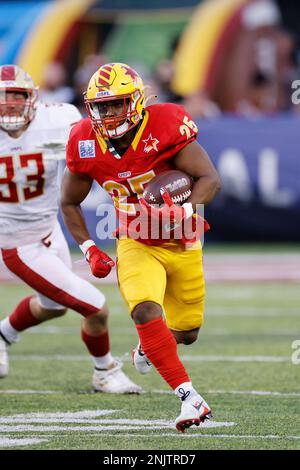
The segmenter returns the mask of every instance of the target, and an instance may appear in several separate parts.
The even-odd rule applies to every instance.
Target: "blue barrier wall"
[[[222,191],[210,205],[206,207],[205,215],[212,229],[205,240],[252,241],[300,241],[300,117],[290,114],[270,117],[247,119],[230,116],[223,116],[217,119],[197,121],[199,132],[198,141],[206,150],[217,168],[222,180]],[[84,206],[86,217],[92,236],[96,238],[96,226],[100,219],[96,214],[96,207],[100,201],[108,201],[107,197],[95,186],[92,193]]]
[[[281,240],[300,241],[300,152],[299,148],[300,126],[300,117],[290,114],[264,118],[243,119],[229,116],[224,116],[217,120],[197,122],[199,129],[199,141],[207,151],[217,168],[222,180],[222,192],[217,197],[212,204],[207,207],[205,214],[212,226],[212,230],[207,239],[276,241]]]

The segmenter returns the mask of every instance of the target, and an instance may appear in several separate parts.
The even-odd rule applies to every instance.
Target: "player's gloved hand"
[[[169,232],[177,225],[181,224],[182,220],[190,218],[193,214],[193,208],[191,203],[185,203],[181,206],[174,203],[170,195],[166,189],[162,187],[161,193],[164,203],[161,207],[157,207],[150,205],[143,197],[139,201],[141,205],[143,212],[152,218],[159,220],[163,224],[165,228],[169,227]]]
[[[193,207],[191,203],[185,203],[181,206],[174,203],[173,202],[168,192],[164,187],[161,192],[164,202],[164,204],[160,207],[152,207],[145,199],[141,198],[140,202],[143,212],[149,216],[158,220],[161,228],[160,233],[163,239],[174,238],[179,239],[183,244],[192,243],[200,239],[205,232],[210,229],[208,222],[198,214],[196,215],[193,214]]]
[[[86,259],[90,265],[90,268],[94,276],[99,278],[103,278],[107,276],[115,265],[114,261],[105,253],[100,250],[95,244],[95,243],[90,240],[84,242],[80,247],[84,254]]]

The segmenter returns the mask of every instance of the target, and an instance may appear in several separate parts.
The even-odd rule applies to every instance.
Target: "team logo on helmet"
[[[145,104],[144,95],[144,86],[142,80],[136,71],[126,64],[120,63],[111,63],[101,66],[97,72],[92,76],[85,94],[85,102],[89,116],[92,122],[95,131],[100,134],[105,138],[119,138],[129,131],[141,121]],[[122,107],[119,111],[112,110],[114,106]]]
[[[126,65],[122,65],[122,67],[126,72],[126,74],[130,76],[133,81],[135,81],[138,77],[138,76],[135,70],[130,67]]]
[[[98,74],[96,78],[97,83],[96,84],[99,88],[112,86],[114,81],[116,77],[116,73],[112,66],[114,64],[109,64],[104,66],[99,69]]]

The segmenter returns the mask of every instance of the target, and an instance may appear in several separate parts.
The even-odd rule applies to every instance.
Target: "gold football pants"
[[[173,330],[186,331],[201,327],[203,319],[205,288],[202,259],[202,250],[199,242],[191,249],[185,249],[180,243],[168,243],[163,246],[147,246],[140,242],[127,238],[118,240],[117,253],[117,262],[118,278],[121,292],[131,312],[142,302],[151,301],[161,305],[164,311],[168,327]]]

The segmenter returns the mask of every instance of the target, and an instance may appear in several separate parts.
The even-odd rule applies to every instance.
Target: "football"
[[[161,173],[155,176],[147,185],[143,193],[143,198],[150,204],[159,204],[159,205],[164,203],[163,199],[161,195],[161,189],[165,188],[171,196],[172,200],[175,204],[182,204],[190,197],[193,184],[193,181],[191,177],[185,173],[179,170],[170,170]]]

